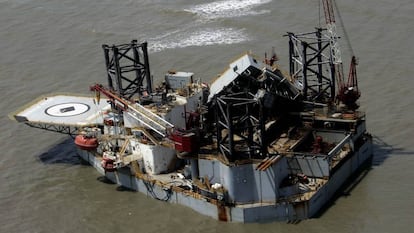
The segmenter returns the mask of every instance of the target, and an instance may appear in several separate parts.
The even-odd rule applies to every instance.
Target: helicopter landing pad
[[[37,99],[31,103],[25,108],[19,112],[13,115],[14,119],[19,122],[45,123],[48,124],[61,125],[84,126],[103,123],[103,113],[111,108],[109,104],[108,104],[106,99],[101,99],[98,104],[94,98],[90,97],[71,95],[57,95],[45,96]]]

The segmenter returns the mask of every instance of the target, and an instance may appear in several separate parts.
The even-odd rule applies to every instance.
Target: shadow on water
[[[103,175],[98,177],[97,178],[96,180],[103,183],[108,184],[114,184],[116,183],[110,180],[110,179]]]
[[[89,166],[89,164],[85,161],[81,159],[77,153],[76,148],[75,146],[72,138],[68,137],[69,138],[66,138],[54,145],[46,151],[37,156],[42,163],[47,164],[63,164],[78,165],[82,165]]]
[[[112,181],[112,180],[107,177],[103,175],[98,177],[97,178],[96,180],[102,183],[112,185],[114,185],[118,183]],[[130,188],[126,187],[122,185],[118,185],[116,188],[117,191],[124,192],[136,192],[136,191]]]
[[[408,151],[404,149],[400,148],[397,148],[389,144],[377,136],[373,136],[373,155],[372,166],[379,166],[383,164],[385,160],[391,156],[392,155],[414,155],[414,151]]]
[[[117,186],[116,190],[120,192],[134,192],[132,193],[136,192],[136,191],[130,188],[120,185],[118,186]]]
[[[374,135],[373,138],[373,153],[372,166],[379,166],[384,163],[384,162],[390,155],[393,151],[394,150],[393,146],[390,145],[384,141],[379,137]]]
[[[76,147],[73,141],[73,138],[69,137],[62,140],[51,147],[46,151],[37,156],[42,163],[47,164],[66,164],[73,165],[92,166],[88,162],[84,160],[79,156],[77,152]],[[117,184],[112,181],[105,176],[99,176],[96,180],[103,183],[108,184]],[[131,192],[135,191],[128,188],[121,185],[122,186],[117,186],[116,190],[124,192],[125,191],[131,191]]]

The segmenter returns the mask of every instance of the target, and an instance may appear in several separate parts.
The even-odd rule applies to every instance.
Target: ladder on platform
[[[128,105],[128,107],[127,111],[128,115],[135,119],[147,127],[153,130],[159,134],[160,136],[164,137],[168,134],[166,133],[172,130],[174,126],[170,123],[164,119],[149,110],[143,106],[139,104],[136,104],[132,105]]]

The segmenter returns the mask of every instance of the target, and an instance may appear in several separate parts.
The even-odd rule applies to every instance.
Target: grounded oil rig
[[[333,1],[323,0],[327,27],[317,28],[314,32],[301,34],[287,33],[289,40],[289,75],[278,68],[276,54],[262,60],[250,54],[245,54],[230,64],[227,70],[210,85],[203,83],[190,72],[168,71],[162,84],[154,86],[152,82],[146,43],[133,42],[121,45],[103,45],[107,74],[107,86],[96,84],[90,87],[95,97],[52,95],[35,100],[33,105],[14,114],[15,120],[34,127],[73,135],[81,157],[90,163],[110,180],[123,186],[143,193],[157,199],[187,206],[201,213],[223,221],[251,222],[281,220],[295,221],[312,217],[327,203],[350,176],[371,160],[372,155],[371,136],[366,132],[365,113],[358,111],[357,99],[361,96],[357,83],[355,56],[351,58],[348,80],[344,78],[343,66],[335,24]]]

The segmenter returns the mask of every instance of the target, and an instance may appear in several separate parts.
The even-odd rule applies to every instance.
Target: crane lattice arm
[[[327,28],[327,32],[330,42],[331,50],[331,54],[335,70],[335,74],[338,87],[338,91],[337,96],[339,100],[350,108],[355,108],[356,104],[355,103],[360,96],[357,83],[356,66],[357,64],[355,56],[352,55],[349,74],[347,83],[344,82],[343,67],[340,47],[338,42],[338,38],[336,30],[335,18],[334,9],[334,5],[333,0],[323,0],[323,5],[325,17]]]

